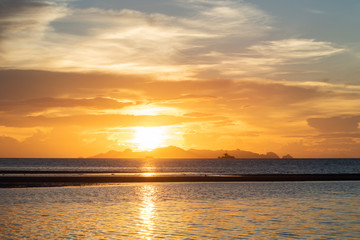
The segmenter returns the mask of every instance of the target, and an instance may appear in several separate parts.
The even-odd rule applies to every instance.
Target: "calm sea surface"
[[[33,188],[0,188],[0,239],[360,239],[360,181],[344,181],[340,182],[228,182],[180,183],[130,183],[81,187]],[[91,171],[118,171],[122,173],[140,174],[144,172],[152,172],[162,174],[200,174],[204,173],[217,174],[252,173],[360,173],[359,159],[286,160],[213,160],[209,159],[173,160],[121,160],[81,159],[0,159],[0,171],[14,170]]]
[[[122,184],[109,186],[46,188],[0,189],[0,204],[1,210],[0,239],[360,239],[360,182],[306,182],[248,183],[144,183]]]
[[[91,172],[106,171],[114,171],[122,173],[141,173],[145,172],[175,174],[257,174],[263,174],[270,173],[274,174],[287,173],[360,173],[360,159],[259,159],[0,159],[0,171],[16,170],[23,171],[87,171]]]

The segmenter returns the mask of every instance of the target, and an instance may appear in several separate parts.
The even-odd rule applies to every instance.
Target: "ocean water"
[[[360,159],[58,159],[0,159],[0,172],[9,171],[77,171],[100,172],[102,171],[124,173],[145,173],[143,172],[174,174],[269,174],[294,173],[303,174],[326,173],[360,173]]]
[[[360,182],[252,182],[242,183],[238,182],[214,183],[138,183],[83,187],[33,188],[0,188],[0,207],[1,211],[0,232],[0,239],[360,239]]]
[[[5,188],[0,188],[0,239],[360,239],[360,181],[320,182],[248,182],[122,183],[75,187]],[[9,171],[57,171],[63,173],[77,171],[94,172],[116,172],[116,174],[132,174],[153,173],[161,175],[237,174],[296,173],[360,173],[360,159],[279,159],[275,160],[255,159],[248,160],[234,159],[0,159],[0,175],[7,175]]]

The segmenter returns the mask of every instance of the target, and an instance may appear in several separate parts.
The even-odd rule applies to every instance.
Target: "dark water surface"
[[[104,171],[126,173],[140,173],[144,172],[159,173],[165,173],[204,174],[314,174],[318,173],[325,174],[330,173],[334,174],[347,173],[360,173],[360,159],[0,159],[0,172],[13,170],[24,171],[84,171],[95,172]]]

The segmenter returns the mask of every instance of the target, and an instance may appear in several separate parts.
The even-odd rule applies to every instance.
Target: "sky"
[[[175,146],[185,149],[238,149],[262,153],[272,151],[281,155],[290,154],[296,157],[360,157],[360,30],[360,0],[271,0],[101,0],[60,0],[54,1],[0,0],[0,157],[86,157],[111,150],[122,151],[126,149],[141,151],[168,146]]]

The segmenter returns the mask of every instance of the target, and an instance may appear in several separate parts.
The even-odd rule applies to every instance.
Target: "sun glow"
[[[135,131],[134,136],[132,142],[136,144],[139,150],[143,151],[146,150],[151,150],[160,147],[164,145],[167,138],[167,129],[164,127],[135,127],[134,129]]]
[[[180,115],[184,113],[179,109],[171,107],[167,107],[151,105],[140,105],[136,106],[130,106],[125,108],[120,111],[125,114],[138,115],[145,115],[152,116],[164,114],[165,115]]]

